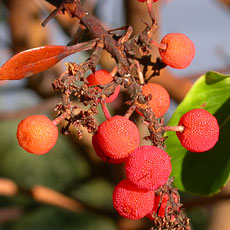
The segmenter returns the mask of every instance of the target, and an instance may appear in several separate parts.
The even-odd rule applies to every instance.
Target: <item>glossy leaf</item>
[[[218,192],[226,184],[229,179],[230,173],[230,154],[229,145],[230,115],[230,76],[220,74],[213,72],[208,72],[207,74],[202,76],[194,85],[180,105],[178,106],[169,123],[169,125],[177,125],[181,116],[189,110],[197,108],[204,108],[217,118],[220,128],[220,133],[219,140],[215,146],[215,147],[210,150],[203,153],[194,153],[188,151],[182,147],[177,137],[175,132],[167,132],[168,139],[166,141],[167,151],[172,158],[172,173],[171,175],[175,177],[174,184],[177,187],[181,190],[203,195],[211,195]]]

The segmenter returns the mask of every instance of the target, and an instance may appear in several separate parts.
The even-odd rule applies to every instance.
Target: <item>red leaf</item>
[[[75,52],[74,50],[67,46],[45,46],[36,48],[26,50],[15,55],[4,64],[0,69],[0,80],[19,80],[23,78],[31,76],[35,74],[43,71],[49,68],[54,65],[62,59],[67,56]]]

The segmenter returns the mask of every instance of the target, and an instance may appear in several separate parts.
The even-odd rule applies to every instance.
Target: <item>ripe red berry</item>
[[[164,193],[162,198],[162,195],[156,195],[155,198],[153,210],[153,211],[158,214],[157,215],[163,218],[164,218],[166,214],[166,209],[167,211],[167,212],[172,208],[172,204],[170,204],[169,195],[165,193],[165,195]],[[174,201],[172,201],[176,204],[177,204],[179,200],[178,201],[178,196],[174,193],[172,194]]]
[[[195,48],[194,44],[186,35],[179,33],[172,33],[168,34],[162,39],[161,44],[166,44],[166,48],[165,50],[161,49],[159,49],[160,55],[163,62],[168,65],[174,68],[179,69],[183,69],[189,66],[193,59],[195,55]]]
[[[95,74],[90,74],[87,78],[88,84],[89,86],[100,85],[105,85],[109,83],[113,80],[113,76],[108,72],[106,70],[102,69],[95,72]],[[120,85],[118,85],[115,89],[114,93],[106,99],[106,103],[109,103],[114,101],[117,97],[120,91]]]
[[[219,136],[219,126],[217,121],[215,117],[207,111],[203,109],[194,109],[184,114],[181,118],[178,125],[180,126],[184,126],[185,130],[181,133],[182,132],[176,132],[177,136],[180,141],[181,145],[188,150],[192,152],[204,152],[209,150],[215,145],[218,140]]]
[[[150,94],[152,98],[149,102],[148,102],[156,117],[158,118],[164,115],[167,111],[170,105],[170,97],[166,89],[160,85],[155,83],[147,83],[142,87],[143,95],[147,96]],[[141,114],[138,110],[136,111]]]
[[[57,140],[58,136],[58,129],[49,118],[43,115],[33,115],[26,118],[19,123],[17,131],[17,137],[19,145],[28,152],[39,155],[44,154],[50,151],[50,150],[55,144]]]
[[[139,146],[140,138],[139,132],[137,127],[133,122],[126,118],[122,116],[117,115],[105,121],[99,125],[98,130],[96,133],[97,137],[97,141],[104,154],[107,156],[115,159],[124,158],[128,157],[131,153],[135,151],[138,146]]]
[[[113,194],[113,203],[114,207],[121,216],[131,219],[139,219],[147,215],[152,209],[152,205],[154,202],[155,193],[154,191],[150,191],[142,190],[137,188],[133,185],[126,179],[120,182],[115,188]]]
[[[118,164],[122,163],[126,160],[128,159],[126,158],[122,158],[114,159],[104,154],[103,150],[101,148],[98,143],[97,137],[97,133],[95,133],[92,138],[92,144],[95,151],[98,157],[99,157],[104,161],[108,163],[114,164]]]
[[[127,179],[129,179],[138,189],[154,190],[161,186],[165,184],[169,177],[171,172],[171,164],[169,155],[164,151],[154,146],[142,146],[138,148],[130,155],[126,162],[125,167]]]
[[[166,193],[161,193],[158,195],[155,194],[155,196],[154,205],[152,211],[146,216],[153,221],[155,212],[159,217],[166,218],[167,215],[170,215],[171,219],[170,217],[171,220],[175,219],[173,212],[178,211],[179,211],[180,206],[181,205],[177,203],[179,202],[178,195],[174,193],[172,193],[172,198],[170,199],[168,194]],[[171,200],[173,197],[173,201]]]

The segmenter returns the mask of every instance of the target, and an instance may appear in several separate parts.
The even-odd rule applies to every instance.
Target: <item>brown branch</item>
[[[76,213],[80,213],[84,211],[89,210],[99,214],[109,216],[114,218],[115,217],[113,212],[95,207],[78,200],[69,197],[65,195],[44,186],[38,185],[33,186],[31,189],[25,189],[21,187],[11,180],[3,178],[0,178],[0,195],[3,196],[11,196],[9,197],[15,196],[20,194],[23,195],[28,195],[37,202],[54,206],[62,208]]]
[[[89,14],[87,10],[81,6],[80,1],[76,0],[74,1],[70,1],[64,0],[62,4],[63,8],[73,17],[77,17],[81,22],[83,24],[86,26],[92,35],[93,38],[98,38],[104,41],[104,48],[114,57],[118,64],[118,71],[121,76],[125,76],[124,75],[129,73],[129,66],[126,57],[125,53],[118,47],[117,43],[113,38],[101,24],[99,20],[93,16],[94,15]],[[53,1],[47,1],[54,5],[56,5],[51,2]]]
[[[230,194],[227,194],[223,193],[225,194],[220,194],[210,197],[195,198],[195,199],[188,201],[183,204],[183,208],[187,209],[191,209],[198,206],[202,206],[213,205],[216,203],[227,200],[230,200]]]

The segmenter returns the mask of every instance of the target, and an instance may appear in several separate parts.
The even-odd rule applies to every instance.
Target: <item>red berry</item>
[[[149,213],[150,213],[152,209],[152,205],[154,202],[155,193],[154,191],[150,191],[142,190],[137,188],[133,185],[126,179],[120,182],[115,188],[113,194],[113,203],[114,207],[121,216],[131,219],[139,219],[145,216]]]
[[[99,157],[104,161],[108,163],[114,164],[118,164],[122,163],[126,160],[128,159],[126,158],[124,158],[114,159],[105,155],[103,151],[99,145],[98,142],[97,138],[97,134],[95,133],[92,138],[92,144],[95,151],[98,157]]]
[[[165,50],[161,49],[159,49],[160,55],[164,63],[174,68],[179,69],[183,69],[189,66],[193,59],[195,55],[195,48],[194,44],[186,35],[179,33],[171,33],[169,34],[168,34],[162,39],[161,44],[166,44],[166,48]]]
[[[164,151],[154,146],[142,146],[138,148],[130,155],[126,162],[125,167],[127,178],[136,186],[140,189],[154,190],[161,186],[165,184],[169,177],[171,172],[171,164],[169,155]]]
[[[19,123],[17,131],[17,138],[20,146],[26,150],[28,152],[39,155],[44,154],[50,151],[50,150],[55,144],[57,140],[58,136],[58,129],[49,118],[43,115],[33,115],[26,118]]]
[[[174,210],[179,211],[179,207],[180,207],[178,204],[179,200],[178,197],[179,196],[174,193],[172,193],[172,196],[174,200],[172,202],[169,198],[169,195],[166,193],[160,193],[159,195],[155,195],[154,205],[153,210],[146,216],[150,219],[152,220],[155,218],[153,217],[156,212],[157,216],[164,218],[166,218],[166,214],[171,216],[171,220],[172,220],[176,217],[173,214]],[[173,211],[172,208],[172,207],[174,207]],[[167,209],[167,213],[166,211]]]
[[[172,207],[170,203],[169,196],[169,195],[165,193],[165,195],[164,193],[162,198],[162,195],[159,195],[155,196],[154,207],[153,206],[153,211],[158,214],[158,216],[162,217],[163,219],[165,216],[166,208],[167,206],[167,213]],[[172,194],[175,204],[179,203],[178,202],[178,198],[176,194],[174,193]]]
[[[89,86],[100,85],[105,85],[113,81],[113,77],[110,73],[103,69],[95,72],[95,74],[90,74],[87,78],[88,84]],[[114,93],[106,99],[106,103],[109,103],[114,101],[117,97],[120,91],[120,86],[117,86],[115,89]]]
[[[178,125],[180,126],[184,126],[185,130],[181,133],[182,132],[176,132],[177,136],[179,139],[182,146],[188,150],[192,152],[204,152],[209,150],[215,145],[218,140],[219,136],[219,126],[217,121],[215,117],[207,111],[203,109],[194,109],[184,114],[181,118]]]
[[[104,154],[107,156],[115,159],[124,158],[128,157],[131,153],[135,151],[138,146],[139,146],[140,138],[139,132],[137,127],[133,122],[126,118],[122,116],[117,115],[105,121],[99,125],[97,133],[96,132],[97,137],[97,141]]]
[[[150,94],[152,98],[149,102],[148,102],[156,117],[158,118],[164,115],[167,111],[170,105],[170,97],[166,89],[160,85],[155,83],[147,83],[142,87],[143,95],[147,96]],[[141,114],[138,110],[136,111]]]

